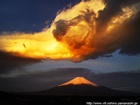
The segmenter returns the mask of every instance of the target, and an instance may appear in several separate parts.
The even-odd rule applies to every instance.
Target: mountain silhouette
[[[139,98],[140,94],[139,93],[127,92],[118,90],[114,90],[103,86],[100,86],[88,80],[83,77],[77,77],[69,81],[59,85],[47,90],[36,92],[26,92],[16,93],[12,92],[12,93],[0,91],[0,96],[1,98],[0,105],[51,105],[60,103],[62,105],[73,105],[77,104],[78,105],[82,105],[89,101],[97,101],[97,102],[102,100],[102,101],[106,102],[114,99],[114,100],[118,99],[116,100],[122,101],[122,99],[132,99],[130,100],[134,99],[130,97],[134,96],[138,96]],[[106,97],[106,96],[110,96],[111,97]],[[111,96],[115,96],[114,98]],[[122,97],[119,97],[120,96]],[[125,97],[126,96],[128,97]],[[137,100],[137,97],[136,98]]]
[[[41,94],[47,95],[64,96],[68,96],[66,95],[71,96],[133,96],[133,95],[135,96],[140,95],[140,94],[136,93],[123,91],[111,89],[107,87],[103,86],[99,86],[96,84],[88,80],[83,77],[77,77],[69,81],[54,87],[50,89],[38,92],[36,93]]]

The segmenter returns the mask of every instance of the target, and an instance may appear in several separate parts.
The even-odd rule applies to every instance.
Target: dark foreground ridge
[[[66,96],[60,95],[62,96],[54,95],[49,95],[33,93],[15,93],[17,94],[13,93],[8,93],[0,92],[0,98],[1,96],[0,105],[58,105],[56,104],[63,105],[96,105],[92,103],[97,102],[102,102],[100,103],[106,102],[114,102],[118,103],[119,102],[138,102],[136,103],[140,102],[140,96],[139,98],[140,94],[139,96],[88,96],[82,95],[84,96],[80,95],[78,96],[72,95]],[[101,105],[103,105],[102,103]],[[112,105],[111,103],[110,105]],[[139,105],[138,103],[137,105]],[[91,103],[93,104],[90,104]]]
[[[84,82],[88,80],[81,79],[83,80],[79,80],[79,77],[78,79],[74,79],[74,83],[72,82],[73,80],[67,82],[62,85],[57,86],[47,90],[37,92],[19,93],[9,93],[0,91],[0,96],[1,98],[0,105],[40,105],[51,105],[55,104],[68,105],[89,105],[87,102],[127,102],[136,101],[136,102],[140,101],[140,93],[127,92],[118,90],[114,90],[103,86],[94,85],[90,85],[93,84],[88,81],[88,84],[87,82]],[[94,105],[96,104],[91,103],[90,105]],[[80,83],[78,82],[80,81]]]

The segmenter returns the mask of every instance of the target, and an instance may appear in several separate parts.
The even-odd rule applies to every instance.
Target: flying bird
[[[26,46],[23,42],[22,46],[23,45],[25,49],[26,47]]]

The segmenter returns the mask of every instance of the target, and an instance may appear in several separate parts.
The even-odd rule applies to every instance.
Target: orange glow
[[[106,33],[113,32],[114,29],[122,24],[128,19],[130,19],[134,14],[135,16],[135,10],[132,8],[127,7],[123,7],[122,10],[123,12],[119,14],[112,18],[105,28],[105,31],[98,33],[96,31],[97,25],[97,21],[96,21],[99,15],[99,11],[103,11],[106,6],[102,0],[90,0],[88,1],[82,1],[71,8],[67,9],[68,10],[63,10],[59,13],[57,15],[50,27],[46,29],[46,27],[43,31],[36,33],[33,34],[29,33],[15,33],[0,35],[0,51],[6,52],[11,54],[15,56],[23,57],[24,58],[45,59],[55,59],[53,60],[62,59],[68,59],[74,61],[80,61],[85,58],[83,57],[98,52],[102,51],[103,44],[105,46],[106,46],[110,44],[113,37],[109,38],[105,38],[108,40],[105,42],[101,39],[105,34],[107,37]]]
[[[8,35],[1,35],[0,37],[0,41],[1,45],[0,46],[0,50],[6,52],[10,53],[13,55],[22,57],[26,58],[43,59],[49,58],[50,59],[72,59],[76,61],[78,61],[75,59],[81,59],[82,54],[86,55],[86,54],[90,53],[89,51],[94,49],[88,48],[84,45],[82,46],[78,49],[75,49],[71,46],[75,46],[73,42],[75,41],[78,43],[83,43],[84,39],[86,41],[85,37],[87,37],[87,35],[91,29],[88,24],[85,20],[80,21],[79,23],[70,27],[65,36],[61,42],[57,41],[53,36],[53,33],[52,33],[55,28],[55,22],[61,19],[67,20],[67,21],[72,19],[80,15],[83,15],[87,10],[87,8],[95,12],[96,14],[96,18],[98,15],[98,11],[103,9],[105,6],[102,1],[103,0],[93,0],[86,2],[82,1],[78,4],[71,8],[67,10],[64,10],[58,14],[54,20],[54,21],[49,29],[44,29],[44,31],[37,33],[32,34],[28,33],[29,34],[23,33],[15,33]],[[87,50],[87,52],[86,53],[82,51],[83,50]]]
[[[88,85],[97,86],[95,83],[91,82],[83,77],[77,77],[63,84],[59,85],[59,86],[72,85],[80,85],[84,84]]]
[[[39,33],[35,33],[34,35],[28,34],[19,34],[17,33],[11,36],[11,35],[2,36],[0,37],[0,41],[2,44],[0,45],[1,50],[5,52],[9,52],[16,56],[19,56],[27,58],[42,59],[50,58],[53,59],[64,59],[72,57],[71,52],[67,49],[66,45],[62,43],[55,40],[52,35],[48,35],[47,37],[47,32],[41,32]]]

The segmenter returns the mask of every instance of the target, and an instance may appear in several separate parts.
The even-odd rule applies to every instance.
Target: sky
[[[24,58],[10,54],[12,52],[6,52],[3,50],[5,43],[3,43],[3,40],[0,40],[1,45],[0,52],[0,90],[9,91],[34,91],[46,89],[62,83],[66,80],[68,80],[80,75],[94,81],[98,84],[104,85],[112,88],[121,89],[140,92],[139,88],[140,86],[136,81],[138,81],[140,76],[140,40],[139,29],[138,29],[140,21],[140,4],[138,0],[126,0],[122,1],[120,0],[116,1],[108,0],[104,0],[106,7],[102,10],[98,11],[99,15],[98,17],[94,16],[92,12],[87,14],[81,15],[70,20],[69,18],[65,20],[65,14],[63,17],[63,11],[79,3],[82,0],[60,0],[62,1],[54,0],[36,0],[16,0],[12,1],[8,0],[0,0],[0,36],[4,36],[7,34],[12,36],[12,33],[36,33],[40,32],[47,27],[51,27],[52,22],[56,25],[56,29],[53,30],[53,34],[56,40],[61,42],[62,40],[66,40],[65,44],[68,44],[74,53],[74,57],[78,57],[75,52],[77,47],[76,45],[80,45],[76,38],[74,45],[67,42],[67,38],[66,35],[62,35],[66,32],[70,33],[69,29],[76,24],[80,24],[78,20],[80,19],[86,20],[87,23],[93,22],[88,20],[90,16],[96,18],[97,24],[97,33],[102,37],[95,37],[95,39],[99,41],[93,43],[89,41],[91,49],[93,46],[96,50],[94,54],[92,49],[91,53],[83,54],[87,51],[81,47],[80,51],[79,50],[80,60],[76,61],[72,59],[59,59],[53,60],[49,58],[43,59],[32,59]],[[135,8],[135,11],[126,11],[130,9],[125,9],[126,13],[125,15],[120,13],[122,7],[131,7]],[[108,34],[103,34],[107,32],[104,30],[106,27],[112,27],[116,27],[116,31],[112,31]],[[112,17],[117,19],[121,17],[123,24],[119,21],[113,24]],[[117,78],[118,74],[121,77],[118,79],[114,79],[113,76]],[[125,80],[126,84],[118,82]],[[127,16],[132,13],[130,12],[134,12],[131,17]],[[107,36],[114,34],[116,36],[107,37]],[[62,12],[62,13],[57,18],[56,15]],[[108,80],[113,78],[115,82]],[[109,26],[107,26],[107,23],[112,24]],[[135,83],[131,84],[130,85],[130,81]],[[129,17],[126,19],[122,18],[124,17]],[[26,48],[26,44],[22,46]],[[6,45],[9,43],[7,40]],[[91,33],[95,33],[92,30]],[[86,48],[89,45],[85,45]],[[93,27],[91,24],[89,26]],[[83,49],[82,53],[80,52]]]

